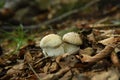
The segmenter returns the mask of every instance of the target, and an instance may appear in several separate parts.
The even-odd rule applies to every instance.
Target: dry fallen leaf
[[[102,50],[100,52],[93,56],[89,56],[84,54],[79,54],[80,56],[81,61],[84,62],[90,62],[88,63],[92,62],[96,62],[106,57],[110,54],[111,54],[115,47],[115,45],[113,43],[112,45],[108,45]]]
[[[54,74],[48,74],[45,78],[44,76],[43,80],[57,80],[61,77],[67,72],[71,69],[68,67],[66,67],[62,69],[61,70]]]
[[[69,71],[65,74],[64,75],[64,76],[58,80],[68,80],[72,79],[72,73],[73,72]]]
[[[49,70],[51,73],[56,71],[59,70],[59,67],[57,63],[55,62],[53,62],[49,68]]]
[[[29,51],[28,50],[25,54],[25,59],[28,63],[32,61],[33,61],[33,59]]]
[[[120,67],[120,65],[119,58],[118,58],[116,53],[113,51],[111,54],[111,60],[114,65],[118,67]]]
[[[50,62],[47,62],[43,69],[44,71],[44,73],[48,73],[49,69],[49,68],[51,64]]]
[[[108,38],[97,42],[104,44],[102,45],[106,45],[113,44],[115,42],[115,38],[114,37],[110,37]]]
[[[21,71],[24,67],[24,63],[20,63],[20,64],[15,65],[10,69],[7,71],[7,75],[11,75],[21,73],[23,71]]]
[[[102,80],[119,80],[120,76],[119,74],[120,74],[117,69],[112,68],[112,69],[107,70],[109,71],[103,71],[99,73],[97,73],[93,76],[91,80],[99,80],[97,79]]]

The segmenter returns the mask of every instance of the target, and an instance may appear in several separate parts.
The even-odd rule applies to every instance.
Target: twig
[[[99,20],[96,22],[95,23],[95,24],[99,24],[104,22],[110,19],[108,18],[110,17],[106,17],[104,18],[103,18]]]
[[[111,29],[120,28],[120,24],[90,24],[89,26],[90,28],[99,29]]]
[[[27,51],[24,57],[25,57],[26,62],[29,66],[30,68],[36,76],[38,79],[39,80],[40,80],[40,77],[39,76],[35,71],[31,65],[30,62],[32,62],[32,57],[29,51]]]
[[[38,79],[39,80],[41,80],[39,76],[35,71],[29,62],[28,64],[30,68],[36,76]]]
[[[60,21],[61,20],[71,15],[83,10],[86,9],[91,6],[98,2],[100,0],[92,0],[92,1],[88,3],[84,6],[80,8],[76,9],[73,10],[63,14],[62,15],[50,20],[46,21],[41,24],[28,26],[25,26],[24,29],[34,29],[38,28],[43,25],[48,25],[54,22]],[[9,30],[15,29],[15,27],[4,26],[2,27],[1,28]]]
[[[48,59],[52,57],[47,56],[45,57],[44,57],[36,62],[34,63],[37,64],[42,61]]]
[[[59,77],[63,76],[63,74],[64,74],[70,70],[70,68],[68,67],[66,67],[62,69],[58,72],[54,74],[50,74],[44,77],[42,80],[58,80]]]

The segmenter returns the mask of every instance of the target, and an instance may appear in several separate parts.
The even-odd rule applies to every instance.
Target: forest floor
[[[120,19],[120,13],[119,8],[115,6],[115,7],[111,8],[103,15],[98,15],[101,13],[98,11],[93,11],[92,13],[88,14],[88,12],[84,12],[82,13],[78,11],[74,13],[74,10],[56,18],[51,20],[45,21],[42,25],[40,24],[35,25],[31,26],[27,25],[28,26],[19,25],[21,26],[11,32],[11,30],[9,31],[4,31],[5,28],[1,29],[0,30],[1,43],[0,48],[0,80],[98,80],[96,79],[103,80],[120,80]],[[82,39],[82,43],[83,44],[79,45],[79,50],[70,53],[66,53],[56,56],[45,56],[43,52],[43,50],[40,46],[40,42],[43,37],[49,34],[56,34],[60,36],[62,38],[65,34],[70,32],[74,32],[78,33],[80,38]],[[44,13],[40,15],[44,16]],[[63,41],[62,45],[65,42]],[[6,27],[6,25],[3,26]],[[52,36],[51,39],[53,39]]]

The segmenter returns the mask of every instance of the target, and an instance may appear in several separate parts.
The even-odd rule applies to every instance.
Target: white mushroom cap
[[[51,56],[56,56],[60,55],[64,53],[64,50],[62,46],[59,46],[62,44],[62,40],[60,36],[55,34],[50,34],[42,38],[40,42],[40,46],[42,49],[45,56],[48,56],[46,55]]]
[[[51,47],[51,48],[59,46],[61,43],[62,45],[62,40],[60,36],[55,34],[50,34],[46,36],[41,39],[40,44],[41,49],[42,48]]]
[[[64,41],[71,44],[77,45],[81,45],[82,44],[82,40],[78,33],[72,32],[70,32],[66,34],[63,36],[63,41]]]

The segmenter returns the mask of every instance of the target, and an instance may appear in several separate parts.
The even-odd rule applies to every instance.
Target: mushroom
[[[68,32],[70,33],[66,33],[63,37],[63,40],[64,42],[62,46],[64,47],[65,54],[66,53],[73,53],[81,47],[78,46],[82,44],[82,40],[78,33],[72,32]]]
[[[64,50],[62,46],[59,46],[62,44],[62,40],[60,36],[55,34],[50,34],[42,38],[40,42],[40,46],[42,49],[45,56],[56,56],[60,55],[64,53]]]

